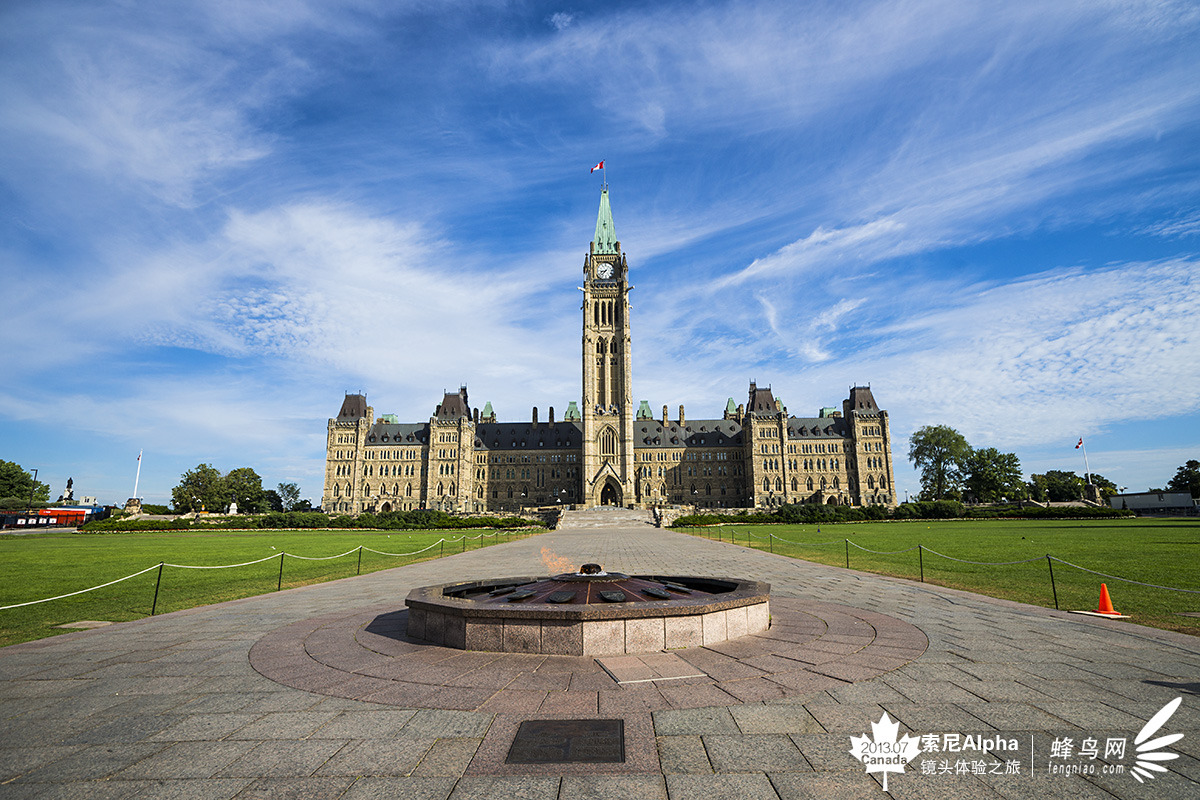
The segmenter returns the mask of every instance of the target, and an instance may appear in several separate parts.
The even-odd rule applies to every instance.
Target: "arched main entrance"
[[[612,480],[608,480],[603,486],[600,493],[600,504],[604,506],[621,506],[621,495],[620,488]]]

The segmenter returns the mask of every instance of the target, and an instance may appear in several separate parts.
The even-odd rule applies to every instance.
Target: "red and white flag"
[[[1075,449],[1079,449],[1082,448],[1083,444],[1083,440],[1084,439],[1080,438],[1075,448]]]
[[[595,171],[604,169],[604,162],[603,160],[591,168],[589,174],[594,173]]]

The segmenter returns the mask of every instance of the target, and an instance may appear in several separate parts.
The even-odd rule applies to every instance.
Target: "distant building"
[[[466,386],[446,394],[426,422],[401,423],[392,414],[376,417],[364,394],[347,394],[337,417],[329,419],[322,508],[328,513],[428,509],[479,513],[550,505],[619,506],[687,505],[702,508],[770,508],[793,503],[895,506],[890,423],[868,386],[852,386],[840,409],[824,406],[815,417],[792,417],[770,388],[751,382],[745,405],[729,398],[722,416],[688,420],[681,405],[677,419],[669,419],[666,404],[657,420],[647,400],[633,403],[628,263],[615,236],[607,187],[602,190],[594,238],[583,263],[582,402],[570,401],[562,420],[556,420],[553,406],[543,422],[534,406],[530,421],[499,422],[490,402],[481,410],[470,408]]]
[[[1196,515],[1200,509],[1200,502],[1193,498],[1188,491],[1177,492],[1173,491],[1157,492],[1147,492],[1120,494],[1109,496],[1109,502],[1112,508],[1129,510],[1140,516],[1148,514],[1177,515]]]

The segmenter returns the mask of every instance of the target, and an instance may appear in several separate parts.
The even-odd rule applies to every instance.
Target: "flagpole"
[[[1081,439],[1081,447],[1085,463],[1085,481],[1087,485],[1091,485],[1090,474],[1090,468],[1088,464],[1087,454],[1086,449],[1086,445],[1082,443]]]
[[[135,478],[135,485],[133,493],[135,500],[138,496],[138,486],[140,479],[140,472],[141,460],[143,451],[140,448],[137,463],[137,472]]]

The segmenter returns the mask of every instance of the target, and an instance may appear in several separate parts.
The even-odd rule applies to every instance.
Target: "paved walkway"
[[[253,798],[588,798],[631,796],[666,799],[867,797],[1078,798],[1200,798],[1200,640],[1104,619],[1096,620],[803,562],[653,528],[632,516],[594,511],[559,531],[404,568],[97,629],[0,649],[0,798],[53,797]],[[264,677],[250,663],[254,644],[306,619],[364,618],[401,607],[410,588],[477,577],[544,573],[542,549],[550,555],[627,572],[732,575],[771,583],[773,595],[801,609],[859,609],[861,619],[897,619],[921,630],[929,647],[914,660],[865,680],[846,679],[776,700],[732,702],[697,708],[690,703],[624,711],[627,765],[504,765],[504,757],[521,720],[590,716],[599,710],[468,711],[347,699],[332,687],[301,690]],[[889,773],[885,796],[881,777],[850,755],[851,737],[887,738],[873,729],[885,712],[924,746],[902,773]],[[1143,784],[1133,778],[1134,738],[1152,716],[1177,696],[1184,702],[1156,735],[1186,734],[1165,749],[1180,754],[1167,772]],[[945,751],[955,737],[974,736],[1011,749]],[[592,693],[633,691],[586,670]],[[1109,739],[1126,742],[1126,755],[1103,754]],[[1092,738],[1100,750],[1096,759],[1081,754]],[[553,704],[554,683],[539,688]]]

